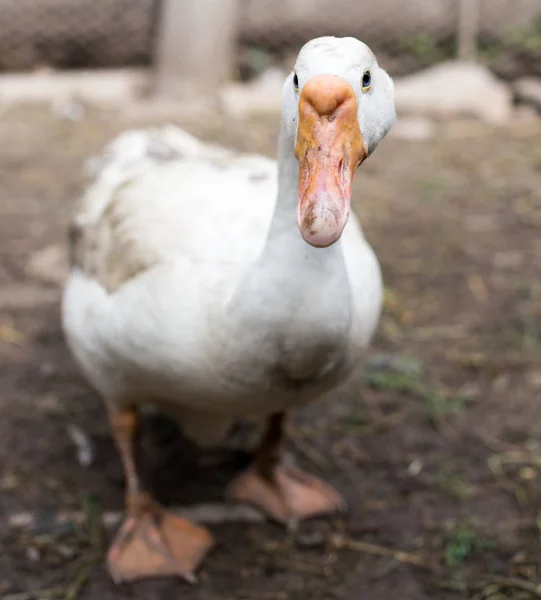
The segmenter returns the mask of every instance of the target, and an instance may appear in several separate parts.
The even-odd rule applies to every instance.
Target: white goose
[[[85,376],[104,398],[125,469],[127,485],[127,517],[108,554],[108,568],[116,581],[163,575],[180,575],[189,580],[213,542],[209,532],[162,509],[140,486],[133,458],[133,440],[141,404],[152,403],[177,414],[188,436],[204,446],[220,442],[235,418],[256,417],[268,419],[267,432],[249,470],[241,474],[228,489],[231,498],[255,504],[280,523],[342,509],[343,501],[335,491],[315,478],[283,463],[281,453],[284,413],[293,406],[312,401],[350,376],[358,365],[378,323],[382,299],[382,284],[378,262],[349,208],[354,170],[371,154],[395,121],[394,85],[367,45],[353,38],[323,37],[308,42],[299,53],[294,70],[285,81],[277,163],[261,156],[247,156],[200,142],[177,128],[125,133],[111,143],[98,165],[94,183],[84,196],[71,229],[73,269],[63,297],[63,323],[67,341]]]

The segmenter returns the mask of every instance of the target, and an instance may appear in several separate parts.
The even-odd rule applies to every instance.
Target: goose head
[[[394,86],[391,78],[378,64],[375,56],[367,45],[354,38],[321,37],[308,42],[300,51],[294,69],[284,83],[282,103],[283,128],[299,165],[297,212],[297,224],[305,241],[314,247],[328,247],[339,239],[349,217],[354,172],[374,150],[395,122]]]

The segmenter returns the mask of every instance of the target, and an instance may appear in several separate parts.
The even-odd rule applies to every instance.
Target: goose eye
[[[299,82],[297,74],[295,72],[293,79],[293,84],[295,91],[299,91]]]
[[[366,70],[363,75],[362,80],[362,92],[366,92],[370,89],[372,82],[371,74],[369,70]]]

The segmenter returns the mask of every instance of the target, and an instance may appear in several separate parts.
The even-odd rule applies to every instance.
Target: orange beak
[[[331,75],[320,75],[312,78],[304,86],[299,99],[299,119],[295,152],[300,165],[297,213],[297,223],[305,241],[315,247],[328,247],[339,239],[349,217],[354,170],[368,155],[358,124],[356,96],[351,86],[345,79]]]

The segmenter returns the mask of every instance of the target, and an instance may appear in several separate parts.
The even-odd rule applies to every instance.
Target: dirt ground
[[[82,187],[81,166],[109,137],[127,126],[161,119],[90,111],[78,123],[54,115],[47,109],[11,109],[0,116],[0,526],[0,597],[8,600],[61,599],[316,600],[528,599],[541,597],[541,124],[523,121],[505,130],[491,130],[471,121],[440,124],[436,139],[425,143],[388,138],[358,174],[355,199],[365,230],[381,261],[387,288],[386,306],[379,332],[357,388],[331,395],[327,401],[299,412],[291,429],[290,450],[306,468],[332,482],[345,496],[351,509],[346,517],[305,523],[295,536],[267,523],[223,523],[212,527],[219,544],[205,564],[195,587],[171,579],[114,587],[102,565],[103,549],[112,532],[100,529],[100,511],[122,510],[123,480],[119,458],[111,441],[101,401],[82,380],[65,346],[59,325],[59,273],[51,265],[55,249],[63,247],[71,203]],[[220,499],[224,484],[247,462],[241,441],[205,455],[192,449],[165,418],[147,417],[142,444],[146,475],[161,501],[179,505]],[[235,123],[217,120],[188,126],[193,133],[238,147],[274,154],[276,126],[265,122]],[[69,430],[73,424],[88,435],[95,450],[92,463],[81,465]],[[57,525],[55,512],[84,511],[83,525]],[[23,511],[35,516],[34,526],[20,528],[12,519]],[[44,276],[28,267],[36,257],[49,263]]]

